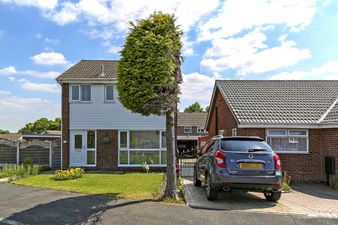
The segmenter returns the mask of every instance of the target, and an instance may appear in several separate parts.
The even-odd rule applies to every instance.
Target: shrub
[[[67,170],[56,170],[55,172],[54,179],[57,180],[63,180],[76,179],[82,177],[83,173],[84,175],[84,170],[81,168],[71,168]]]
[[[4,177],[9,177],[9,179],[10,181],[21,178],[27,177],[33,175],[37,175],[39,172],[39,166],[34,164],[30,166],[31,165],[24,166],[26,165],[17,165],[13,164],[13,165],[8,164],[10,165],[5,165],[1,171],[0,172],[1,176]]]
[[[31,157],[28,157],[24,159],[23,164],[25,167],[32,166],[33,166],[33,161]]]
[[[283,186],[282,190],[286,192],[291,192],[292,190],[290,186],[291,180],[291,176],[288,175],[287,171],[284,172],[283,181]]]
[[[144,173],[149,173],[150,168],[149,167],[149,166],[145,161],[142,166],[141,171]]]
[[[39,169],[39,173],[40,173],[50,170],[50,167],[48,166],[40,166]]]

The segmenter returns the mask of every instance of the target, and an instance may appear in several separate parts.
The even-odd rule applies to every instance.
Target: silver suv
[[[266,199],[270,201],[278,201],[281,196],[281,192],[283,184],[283,178],[280,158],[263,139],[256,137],[230,137],[216,136],[205,145],[198,153],[199,156],[194,166],[194,182],[195,186],[201,186],[201,182],[205,182],[205,191],[207,200],[216,200],[219,191],[229,191],[232,189],[240,189],[250,191],[256,191],[263,192]]]

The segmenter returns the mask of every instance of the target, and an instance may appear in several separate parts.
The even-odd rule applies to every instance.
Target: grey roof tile
[[[217,80],[216,84],[222,94],[240,123],[268,123],[277,124],[281,123],[294,124],[316,124],[338,97],[338,80],[318,80],[314,81],[304,80],[285,80],[281,81],[261,80]],[[336,105],[323,121],[338,122],[338,106]]]
[[[207,113],[203,112],[202,113],[194,112],[195,113],[178,112],[177,117],[177,126],[191,126],[204,127],[205,125],[206,120],[207,116]]]
[[[117,79],[117,73],[118,61],[116,60],[82,60],[76,64],[63,73],[58,77],[57,78],[58,81],[71,80],[113,80]],[[104,69],[104,76],[101,76],[102,72],[102,65]]]

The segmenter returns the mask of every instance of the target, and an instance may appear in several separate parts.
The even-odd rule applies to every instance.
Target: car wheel
[[[282,192],[280,191],[276,191],[278,192],[265,192],[264,195],[266,199],[266,200],[270,201],[277,202],[281,197]]]
[[[199,187],[201,186],[201,182],[199,179],[198,181],[197,174],[196,170],[194,170],[193,178],[194,186]]]
[[[217,199],[218,192],[212,187],[211,182],[210,176],[206,175],[205,191],[206,197],[209,201],[212,201]]]

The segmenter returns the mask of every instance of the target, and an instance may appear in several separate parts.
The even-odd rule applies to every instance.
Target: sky
[[[338,1],[330,0],[170,0],[78,0],[71,1],[53,0],[0,0],[0,128],[15,132],[26,124],[42,117],[53,119],[61,114],[60,100],[61,96],[60,87],[55,80],[58,75],[82,59],[119,59],[119,54],[129,29],[129,21],[145,18],[155,11],[174,13],[184,34],[182,39],[184,46],[182,52],[184,59],[182,67],[183,77],[182,91],[179,107],[180,111],[197,100],[204,107],[209,104],[215,80],[224,79],[338,79]]]

